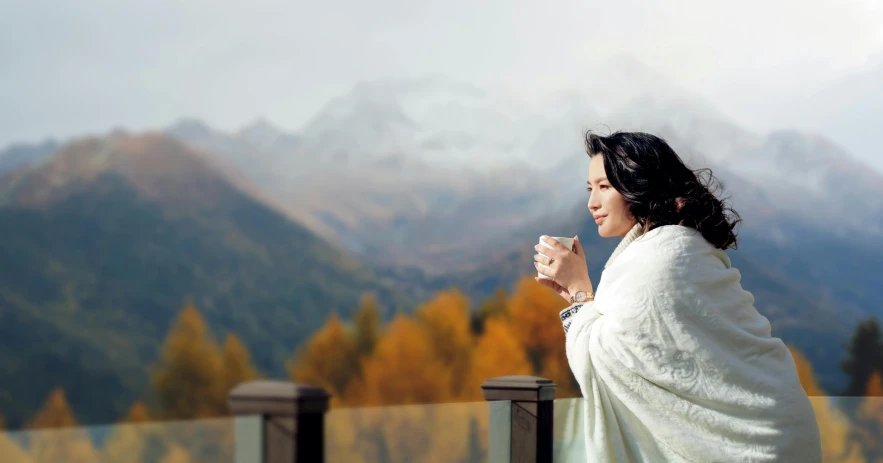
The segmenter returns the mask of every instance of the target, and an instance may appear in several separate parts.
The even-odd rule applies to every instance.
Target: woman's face
[[[617,236],[624,237],[637,222],[630,215],[627,202],[623,196],[613,188],[607,178],[604,167],[603,156],[599,154],[592,157],[589,166],[588,189],[590,196],[588,208],[598,225],[598,231],[600,236],[605,238]]]

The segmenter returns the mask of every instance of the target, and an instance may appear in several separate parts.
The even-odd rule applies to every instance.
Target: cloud
[[[101,0],[62,3],[36,0],[5,5],[0,50],[5,62],[0,72],[0,123],[4,128],[0,143],[107,129],[118,124],[137,128],[164,125],[182,116],[197,116],[223,128],[234,128],[261,114],[291,128],[298,128],[330,98],[345,92],[359,80],[439,73],[482,85],[508,86],[530,97],[564,86],[578,86],[587,72],[602,72],[593,66],[607,57],[628,51],[677,83],[708,96],[724,109],[736,108],[745,119],[744,98],[769,106],[783,99],[794,86],[805,92],[858,65],[879,49],[883,12],[872,1],[845,2],[841,0],[712,2],[698,0],[594,2],[572,0],[549,3],[519,0],[420,2],[398,0],[302,2],[258,1],[117,2]]]

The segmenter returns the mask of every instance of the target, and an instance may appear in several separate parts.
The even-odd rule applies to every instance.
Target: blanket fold
[[[639,237],[633,234],[605,268],[593,302],[570,307],[560,314],[566,334],[566,356],[587,402],[584,415],[588,461],[611,462],[659,462],[666,461],[707,462],[768,461],[821,462],[821,441],[812,406],[799,382],[793,359],[782,340],[771,336],[770,322],[754,308],[754,297],[740,286],[741,276],[724,251],[712,247],[695,229],[675,225],[659,227]]]

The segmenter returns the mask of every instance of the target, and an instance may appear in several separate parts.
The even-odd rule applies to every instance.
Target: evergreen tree
[[[841,395],[848,396],[863,396],[869,380],[874,370],[879,370],[883,361],[883,337],[881,337],[881,330],[878,320],[870,318],[859,323],[847,348],[848,357],[841,363],[841,368],[849,377],[849,383]]]
[[[499,316],[505,316],[508,312],[508,296],[503,288],[498,288],[492,296],[485,300],[476,312],[472,314],[470,321],[470,326],[471,330],[474,335],[480,335],[484,332],[486,323],[488,319]]]

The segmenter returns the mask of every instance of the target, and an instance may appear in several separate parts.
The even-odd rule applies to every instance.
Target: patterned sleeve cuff
[[[563,325],[564,332],[567,333],[572,321],[573,317],[577,314],[579,310],[584,304],[583,303],[579,303],[571,306],[561,311],[559,315]]]

